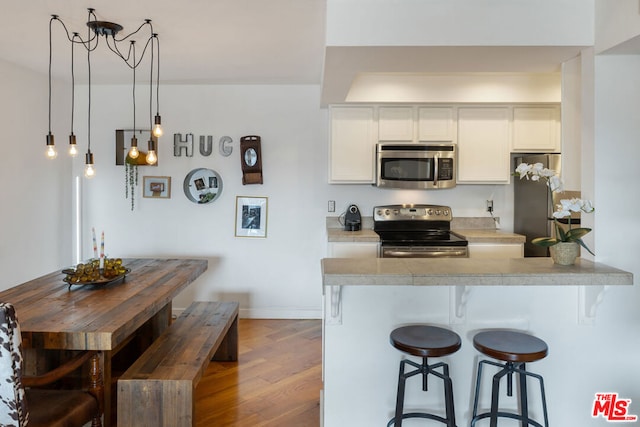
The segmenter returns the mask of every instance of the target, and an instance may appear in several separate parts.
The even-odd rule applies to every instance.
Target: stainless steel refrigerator
[[[514,181],[514,232],[526,236],[524,251],[525,257],[542,257],[549,256],[548,248],[531,244],[531,240],[537,237],[544,237],[554,235],[552,216],[554,210],[553,203],[550,199],[547,185],[543,182],[536,182],[515,176]],[[560,154],[533,154],[515,158],[515,167],[524,162],[529,164],[542,163],[544,167],[555,170],[560,175],[561,159]]]

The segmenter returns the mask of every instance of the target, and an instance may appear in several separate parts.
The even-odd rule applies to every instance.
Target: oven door
[[[389,246],[381,245],[379,256],[381,258],[464,258],[468,257],[468,251],[466,246]]]

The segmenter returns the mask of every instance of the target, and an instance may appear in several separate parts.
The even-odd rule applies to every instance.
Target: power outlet
[[[328,212],[335,212],[335,200],[329,200],[328,203]]]
[[[487,200],[486,203],[486,211],[492,213],[494,209],[493,202],[493,200]]]

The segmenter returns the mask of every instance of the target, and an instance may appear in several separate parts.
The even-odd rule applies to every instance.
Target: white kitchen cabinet
[[[329,172],[329,183],[374,183],[374,171],[375,145],[377,141],[377,136],[374,107],[368,106],[341,106],[339,107],[331,107],[330,133]]]
[[[520,243],[504,243],[500,244],[486,243],[469,243],[468,248],[470,258],[480,259],[513,258],[524,258],[524,244]]]
[[[509,107],[460,107],[458,111],[458,167],[457,182],[466,184],[481,183],[508,183],[510,178],[509,130],[510,126]]]
[[[375,242],[328,242],[328,256],[332,258],[377,258],[379,243]]]
[[[513,108],[513,151],[518,152],[553,152],[560,151],[560,110],[558,106],[523,107],[517,106]]]
[[[414,109],[410,106],[399,107],[380,107],[378,112],[379,116],[378,121],[378,141],[385,141],[412,142],[414,138]]]
[[[451,107],[420,107],[418,110],[418,141],[445,141],[450,142],[455,140],[454,129],[454,109]]]

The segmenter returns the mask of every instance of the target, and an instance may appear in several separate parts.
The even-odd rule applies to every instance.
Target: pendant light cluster
[[[137,143],[136,132],[136,70],[142,63],[146,53],[150,52],[149,101],[149,126],[150,132],[146,157],[146,163],[151,165],[157,163],[156,142],[163,133],[161,125],[161,117],[159,113],[159,70],[160,66],[159,43],[158,35],[154,32],[150,19],[146,19],[135,31],[121,38],[115,38],[123,28],[120,24],[96,20],[95,9],[88,9],[87,35],[85,40],[76,32],[70,33],[64,23],[59,19],[58,15],[52,15],[49,25],[49,131],[46,137],[46,154],[48,158],[53,159],[57,157],[54,136],[51,131],[52,91],[51,85],[52,53],[52,28],[54,21],[61,24],[71,45],[71,79],[72,83],[71,104],[71,129],[69,139],[69,155],[75,157],[77,153],[76,137],[74,131],[75,87],[74,52],[76,45],[80,45],[87,51],[88,83],[87,142],[87,152],[85,156],[85,177],[90,178],[95,175],[94,160],[91,150],[91,53],[97,48],[100,38],[104,37],[107,47],[124,61],[127,66],[133,70],[133,124],[134,130],[128,157],[135,160],[140,156]],[[144,28],[148,28],[149,34],[140,57],[136,57],[136,41],[130,39]],[[154,62],[156,66],[155,73],[156,92],[155,90],[156,111],[155,117],[152,121],[154,72]],[[130,46],[126,50],[126,56],[120,49],[123,42],[128,42]]]

